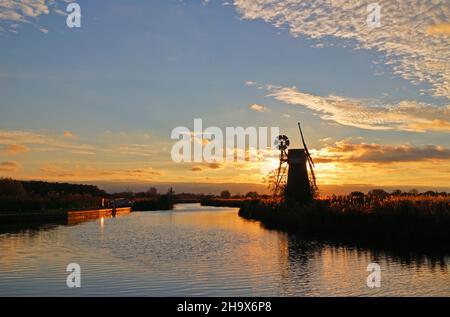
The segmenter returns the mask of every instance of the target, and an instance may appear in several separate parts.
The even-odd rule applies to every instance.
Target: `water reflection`
[[[283,267],[282,279],[286,295],[298,294],[297,290],[291,291],[289,286],[301,284],[306,294],[325,296],[333,296],[337,294],[346,295],[363,295],[367,296],[384,295],[398,296],[421,295],[437,295],[450,296],[450,277],[449,273],[450,259],[448,255],[436,254],[428,256],[423,254],[411,253],[395,253],[365,248],[351,247],[335,244],[303,241],[291,235],[286,239],[287,243],[289,265]],[[381,265],[382,271],[382,289],[368,289],[364,283],[368,274],[366,268],[369,263],[377,263]],[[300,279],[295,283],[291,282],[296,279]],[[281,255],[285,257],[285,250]]]
[[[304,241],[292,235],[265,229],[256,222],[251,222],[238,217],[236,209],[201,207],[197,205],[182,205],[173,211],[136,213],[120,218],[104,218],[85,223],[41,225],[0,233],[0,295],[142,295],[165,296],[330,296],[363,295],[367,296],[388,295],[450,295],[449,257],[445,255],[431,256],[427,255],[394,253],[313,241]],[[82,289],[70,290],[65,287],[66,265],[72,262],[80,263],[83,275]],[[366,285],[367,265],[372,262],[378,262],[382,268],[382,289],[369,289]]]
[[[52,222],[50,223],[36,223],[14,224],[0,224],[0,235],[22,234],[27,235],[37,235],[41,231],[45,231],[52,230],[56,228],[61,225],[67,224],[67,222]]]

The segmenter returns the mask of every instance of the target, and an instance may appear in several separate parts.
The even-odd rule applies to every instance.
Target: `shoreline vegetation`
[[[39,181],[22,181],[5,178],[0,178],[0,224],[5,224],[31,222],[39,222],[54,221],[58,222],[67,220],[68,216],[71,212],[89,212],[96,214],[104,209],[113,210],[114,208],[129,207],[134,211],[168,210],[173,208],[174,201],[173,197],[174,193],[171,189],[165,194],[159,194],[154,187],[143,193],[133,193],[129,191],[121,193],[109,194],[95,186],[64,183],[55,183]]]
[[[332,197],[325,199],[315,200],[307,204],[297,204],[293,205],[286,202],[272,202],[268,200],[255,200],[243,202],[238,214],[245,219],[260,221],[264,227],[293,233],[303,238],[311,240],[325,241],[373,247],[384,247],[414,251],[450,251],[450,194],[428,192],[423,194],[413,193],[406,194],[398,191],[392,194],[380,190],[371,192],[367,195],[357,192],[347,196]]]

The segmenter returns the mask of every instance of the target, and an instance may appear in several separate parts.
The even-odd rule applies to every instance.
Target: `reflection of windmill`
[[[313,200],[314,192],[317,190],[316,179],[314,172],[314,168],[315,166],[305,142],[300,123],[298,123],[300,134],[304,149],[290,149],[286,152],[290,142],[286,136],[280,136],[275,140],[275,144],[280,151],[280,158],[279,167],[274,178],[273,197],[279,197],[281,191],[284,191],[286,200],[304,203]]]

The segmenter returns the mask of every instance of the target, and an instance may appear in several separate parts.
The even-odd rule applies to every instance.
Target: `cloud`
[[[145,157],[149,157],[153,156],[157,154],[161,151],[161,148],[157,146],[150,144],[130,144],[126,145],[121,145],[119,148],[119,153],[123,155],[141,156]]]
[[[162,175],[162,172],[151,167],[124,168],[120,169],[110,168],[106,169],[93,166],[88,166],[76,165],[75,169],[69,165],[51,163],[42,165],[39,169],[40,174],[38,178],[51,179],[59,178],[75,180],[97,180],[102,179],[113,180],[136,179],[146,180]]]
[[[97,151],[94,146],[86,144],[79,144],[62,137],[54,137],[45,133],[38,133],[16,130],[0,130],[0,145],[9,146],[19,144],[33,146],[33,150],[47,151],[54,150],[63,150],[71,153],[80,154],[93,154]]]
[[[207,166],[211,169],[217,169],[221,168],[221,164],[219,163],[209,163]]]
[[[73,178],[78,174],[73,171],[66,170],[61,168],[57,165],[51,164],[46,164],[39,169],[40,172],[45,174],[46,177],[55,177],[55,176],[59,178]]]
[[[76,136],[70,131],[64,131],[63,136],[67,138],[73,138]]]
[[[288,28],[293,36],[315,39],[319,45],[331,43],[331,38],[340,39],[341,45],[353,47],[355,49],[367,49],[379,51],[385,54],[387,64],[391,64],[394,73],[414,83],[428,83],[430,92],[434,95],[450,98],[450,38],[448,34],[448,18],[450,14],[450,7],[447,0],[422,1],[400,0],[380,0],[376,1],[381,7],[381,20],[382,26],[378,28],[370,28],[366,22],[368,15],[367,6],[371,1],[329,0],[234,0],[234,6],[243,19],[253,20],[260,19],[272,24],[278,28]]]
[[[435,145],[413,146],[408,144],[404,145],[394,145],[358,143],[352,143],[346,140],[336,142],[336,143],[330,146],[327,146],[317,151],[312,151],[315,163],[330,163],[334,162],[363,163],[382,163],[380,164],[399,162],[412,162],[435,161],[441,161],[450,160],[450,149],[442,146]]]
[[[2,151],[6,153],[7,154],[12,155],[25,153],[29,150],[26,146],[19,144],[11,144],[5,146]]]
[[[15,172],[19,170],[19,166],[18,163],[14,162],[0,162],[0,172]]]
[[[58,8],[58,3],[64,4],[71,1],[41,0],[0,0],[0,31],[3,30],[13,32],[17,32],[17,26],[21,23],[29,23],[34,24],[40,16],[51,14],[49,13],[53,12],[60,14],[64,12]],[[44,33],[48,33],[47,29],[39,26],[39,30]]]
[[[204,170],[204,167],[211,169],[219,169],[223,166],[219,163],[208,163],[208,164],[201,165],[203,166],[197,165],[193,166],[190,170],[194,172],[200,172]]]
[[[450,23],[441,23],[439,24],[427,26],[427,34],[431,36],[440,35],[450,35]]]
[[[269,92],[268,96],[274,98],[279,101],[289,104],[302,106],[319,114],[322,119],[348,126],[372,130],[397,130],[419,132],[431,131],[446,132],[450,132],[450,106],[435,106],[430,104],[413,101],[402,101],[395,104],[384,104],[377,100],[369,100],[355,99],[332,95],[323,97],[299,91],[296,87],[282,87],[271,85],[261,86]]]
[[[249,107],[252,110],[259,112],[267,112],[268,110],[265,106],[257,104],[254,104]]]
[[[135,157],[153,157],[164,154],[167,150],[170,143],[165,141],[161,141],[144,133],[136,133],[124,134],[120,133],[102,134],[90,139],[90,143],[84,143],[80,141],[78,136],[72,132],[67,131],[62,134],[57,134],[47,131],[35,132],[16,130],[0,130],[0,152],[5,152],[9,154],[24,152],[25,148],[29,151],[36,152],[46,152],[55,151],[81,155],[98,155],[102,154],[134,156]],[[137,141],[146,143],[124,143],[130,140]]]

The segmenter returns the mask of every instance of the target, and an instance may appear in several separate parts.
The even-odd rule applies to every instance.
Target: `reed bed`
[[[261,221],[266,227],[294,232],[306,238],[368,244],[385,245],[396,247],[450,249],[450,197],[446,195],[438,196],[401,196],[373,197],[365,195],[357,197],[349,196],[335,197],[314,201],[308,204],[288,204],[284,202],[257,201],[245,202],[238,213],[243,217]]]

